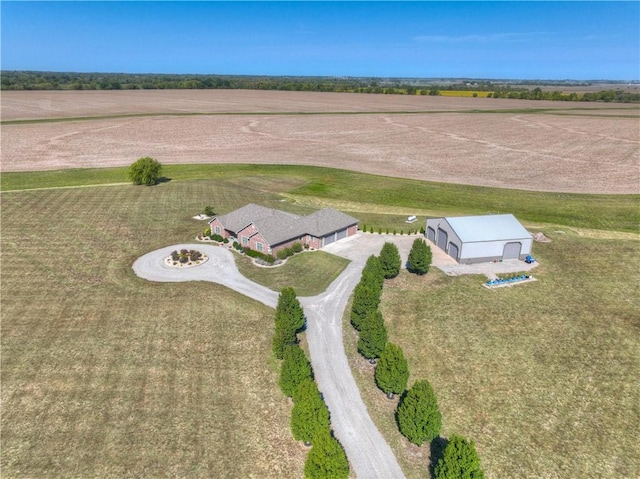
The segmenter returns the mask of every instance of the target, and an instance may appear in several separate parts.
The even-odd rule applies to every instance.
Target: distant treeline
[[[455,83],[444,82],[440,85],[431,81],[372,78],[334,77],[241,76],[182,74],[147,74],[36,72],[27,71],[1,71],[1,90],[122,90],[145,89],[243,89],[330,92],[417,95],[439,95],[443,90],[456,91],[489,92],[486,97],[539,100],[626,102],[640,102],[640,93],[627,92],[620,89],[586,93],[565,93],[559,90],[551,91],[543,90],[539,87],[527,89],[527,83],[508,84],[504,81],[474,81]],[[589,83],[568,83],[550,84],[556,86],[574,86],[589,85]]]

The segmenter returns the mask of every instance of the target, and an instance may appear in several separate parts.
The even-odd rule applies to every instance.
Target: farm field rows
[[[545,232],[554,242],[534,245],[539,281],[521,288],[485,292],[480,277],[449,278],[435,271],[418,281],[405,273],[385,287],[382,307],[391,339],[405,348],[413,379],[428,378],[434,386],[444,415],[444,434],[459,433],[475,440],[488,477],[612,478],[640,476],[635,433],[640,427],[638,360],[639,263],[640,119],[638,106],[541,102],[497,99],[242,91],[2,92],[2,233],[1,264],[3,452],[0,464],[5,477],[137,477],[170,474],[193,477],[301,477],[306,449],[292,439],[289,428],[290,406],[277,387],[277,365],[270,354],[272,311],[216,284],[155,284],[138,279],[131,270],[132,261],[146,252],[175,243],[191,242],[204,225],[190,218],[208,204],[223,214],[251,202],[304,214],[325,206],[334,206],[377,228],[406,228],[406,215],[477,214],[512,211],[528,226]],[[370,369],[353,355],[352,364],[371,413],[395,450],[408,478],[425,477],[430,449],[408,446],[394,429],[391,405],[371,384]],[[275,273],[256,272],[254,279],[274,288],[322,270],[307,286],[315,292],[344,266],[340,260],[308,256]],[[167,182],[152,188],[128,186],[124,166],[146,154],[162,161]],[[46,120],[40,123],[4,124],[17,119]],[[132,115],[120,118],[70,119],[111,115]]]
[[[431,181],[539,191],[598,193],[640,193],[640,148],[638,107],[626,105],[586,104],[495,99],[282,92],[228,91],[130,91],[122,92],[5,92],[2,97],[2,120],[95,116],[119,114],[144,114],[148,116],[2,125],[2,172],[124,166],[139,156],[150,155],[164,164],[227,163],[289,164],[327,166],[369,173]],[[184,116],[152,115],[167,112]]]
[[[347,172],[273,171],[248,176],[245,167],[224,167],[219,175],[203,167],[210,179],[171,181],[153,188],[126,185],[2,192],[2,330],[3,474],[8,477],[113,476],[155,475],[164,470],[192,477],[300,477],[306,450],[292,440],[288,425],[290,406],[278,390],[276,365],[270,357],[271,310],[213,284],[154,284],[135,278],[130,265],[141,254],[169,244],[190,241],[204,224],[191,219],[206,203],[225,213],[250,201],[303,214],[321,206],[322,197],[307,196],[303,205],[291,201],[306,191],[321,193],[319,180],[346,175],[350,183],[368,185],[369,177]],[[489,477],[635,477],[640,471],[633,436],[640,423],[637,370],[640,345],[637,339],[639,240],[628,234],[619,240],[578,237],[569,229],[561,236],[557,224],[544,230],[554,242],[533,247],[541,262],[537,284],[492,293],[481,288],[482,277],[448,278],[434,271],[418,282],[405,273],[385,288],[383,310],[392,340],[404,346],[413,378],[426,377],[434,384],[444,414],[444,433],[458,432],[475,439]],[[429,448],[413,448],[390,436],[408,477],[419,477],[429,461]],[[389,402],[366,386],[362,389],[374,412],[379,409],[378,426],[389,434]],[[365,216],[372,224],[401,225],[405,215],[384,215],[378,208]],[[468,193],[470,205],[480,205],[487,192],[481,188]],[[407,191],[417,187],[407,180]]]

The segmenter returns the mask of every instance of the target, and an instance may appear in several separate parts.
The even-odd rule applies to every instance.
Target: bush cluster
[[[304,247],[300,242],[295,242],[291,246],[282,249],[277,252],[277,258],[283,260],[294,255],[303,251]],[[304,246],[308,248],[308,244]]]
[[[269,264],[273,264],[276,259],[274,256],[265,254],[258,251],[253,250],[247,247],[243,247],[242,250],[247,256],[254,258],[259,259]]]
[[[181,249],[179,252],[175,250],[171,253],[171,257],[174,262],[179,262],[183,264],[190,262],[188,261],[194,262],[199,261],[202,257],[202,253],[196,250]]]

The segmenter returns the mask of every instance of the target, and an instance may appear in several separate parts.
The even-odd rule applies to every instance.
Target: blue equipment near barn
[[[531,264],[536,262],[535,257],[534,259],[531,255],[527,255],[525,259],[525,261],[527,264]]]

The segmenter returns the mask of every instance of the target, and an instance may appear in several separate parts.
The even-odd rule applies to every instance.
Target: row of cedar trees
[[[339,479],[347,479],[349,475],[349,466],[345,451],[331,430],[329,411],[314,379],[312,367],[305,353],[298,343],[297,334],[305,329],[306,323],[304,312],[293,288],[284,288],[280,293],[275,315],[275,332],[272,344],[273,354],[282,361],[279,382],[282,392],[287,396],[293,398],[293,407],[291,417],[291,429],[295,439],[312,446],[308,453],[304,470],[305,477],[309,479],[334,478]]]
[[[406,391],[409,374],[407,362],[400,347],[389,342],[383,317],[378,308],[380,302],[384,280],[396,277],[400,272],[401,260],[397,247],[392,243],[386,242],[378,256],[370,256],[363,270],[361,280],[354,290],[351,315],[351,324],[360,333],[357,346],[360,354],[372,363],[377,362],[374,375],[377,386],[391,399],[397,394],[402,394],[396,412],[396,419],[401,433],[411,442],[419,446],[427,442],[431,442],[439,436],[442,422],[435,393],[427,380],[416,381],[410,389]],[[436,479],[452,479],[457,478],[484,479],[473,441],[468,441],[454,434],[448,441],[441,458],[435,466],[434,473]],[[430,248],[422,238],[417,238],[414,242],[408,258],[407,268],[410,272],[420,275],[427,274],[433,257]]]

